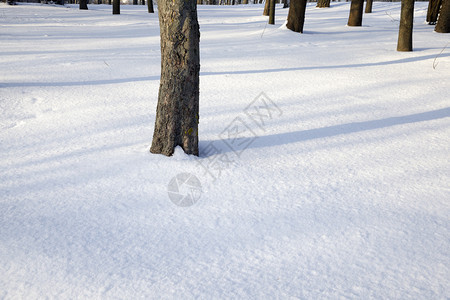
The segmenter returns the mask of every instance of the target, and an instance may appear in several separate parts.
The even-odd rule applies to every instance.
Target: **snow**
[[[185,155],[179,147],[171,158],[149,153],[156,109],[160,67],[158,15],[146,13],[145,6],[122,6],[120,15],[113,16],[109,5],[90,5],[88,11],[79,11],[76,6],[24,5],[0,7],[0,298],[203,298],[207,299],[228,298],[335,298],[444,299],[450,297],[450,162],[450,110],[449,106],[450,64],[449,34],[433,33],[433,27],[425,24],[427,2],[416,2],[414,30],[414,53],[395,52],[401,3],[374,2],[374,13],[365,15],[362,28],[346,27],[349,3],[333,2],[330,9],[317,9],[314,3],[308,4],[304,35],[291,32],[283,26],[288,11],[277,6],[276,26],[266,24],[261,5],[233,6],[199,6],[201,49],[200,158]],[[195,203],[188,207],[176,206],[167,190],[179,187],[179,195],[192,195]],[[171,182],[183,183],[181,173],[192,174],[202,185],[169,186]],[[235,129],[244,130],[236,140],[232,133]]]

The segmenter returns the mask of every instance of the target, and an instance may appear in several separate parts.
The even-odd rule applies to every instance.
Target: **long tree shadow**
[[[238,137],[232,136],[233,132],[226,138],[219,140],[225,144],[220,147],[221,153],[224,153],[233,151],[239,154],[248,148],[259,148],[276,146],[311,140],[324,138],[378,129],[405,124],[421,122],[445,118],[450,117],[450,107],[445,108],[422,113],[376,120],[343,124],[320,128],[285,133],[253,137],[254,141],[250,143],[251,138],[245,137]],[[208,157],[206,149],[210,143],[216,141],[205,141],[200,144],[200,152],[202,157]]]
[[[107,85],[124,83],[137,82],[152,81],[159,80],[161,76],[150,76],[146,77],[134,77],[118,79],[108,79],[84,81],[64,82],[14,82],[0,83],[0,88],[19,87],[56,87],[75,86],[79,86],[102,85]]]
[[[374,67],[376,66],[391,65],[421,61],[432,59],[436,58],[436,55],[425,55],[418,57],[412,57],[389,61],[385,61],[370,63],[351,64],[345,65],[314,66],[304,67],[282,68],[273,69],[255,70],[248,70],[234,71],[226,72],[228,71],[218,72],[201,72],[201,76],[223,75],[232,74],[249,74],[266,73],[270,73],[292,71],[312,70],[331,69],[354,68]],[[450,54],[440,54],[439,58],[449,57]]]

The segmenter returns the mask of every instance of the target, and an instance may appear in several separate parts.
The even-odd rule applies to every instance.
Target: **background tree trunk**
[[[397,51],[413,51],[412,43],[413,29],[414,7],[414,0],[402,0],[401,5],[401,13],[399,31],[398,42],[397,47]]]
[[[275,9],[276,7],[275,0],[266,0],[270,2],[269,13],[269,24],[275,24]]]
[[[307,0],[291,0],[290,6],[288,14],[287,24],[287,28],[293,31],[302,33],[303,31],[304,22],[305,18],[305,12],[306,8]]]
[[[316,7],[321,8],[330,7],[330,0],[318,0],[317,3]]]
[[[352,0],[351,3],[350,13],[349,15],[348,26],[362,26],[363,10],[363,8],[364,0]]]
[[[88,8],[87,4],[88,0],[80,0],[79,5],[79,9],[82,10],[88,10]]]
[[[450,33],[450,0],[443,0],[442,3],[439,16],[437,22],[437,24],[435,28],[435,31],[441,33]]]
[[[199,42],[200,35],[197,17],[197,7],[196,0],[158,0],[158,5],[161,41],[161,77],[154,133],[150,152],[171,156],[176,146],[181,146],[186,154],[198,155],[198,131],[199,109],[199,73],[200,69]]]
[[[270,4],[270,0],[266,0],[264,9],[263,14],[265,16],[269,16],[269,10]]]
[[[288,0],[283,0],[283,8],[288,8],[289,6]]]
[[[429,0],[428,10],[427,13],[427,17],[426,21],[427,21],[429,25],[436,25],[442,1],[440,0]]]
[[[154,11],[153,0],[147,0],[148,12],[149,13],[154,13]]]
[[[120,14],[120,0],[113,0],[113,14]]]
[[[372,13],[373,0],[367,0],[366,2],[365,13]]]

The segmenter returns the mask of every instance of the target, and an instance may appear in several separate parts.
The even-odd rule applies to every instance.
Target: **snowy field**
[[[25,5],[9,6],[0,3],[0,299],[23,298],[67,298],[264,299],[270,298],[331,299],[339,298],[444,299],[450,298],[450,43],[450,35],[434,33],[433,27],[425,24],[427,2],[415,3],[414,52],[402,53],[396,51],[400,3],[374,3],[374,13],[365,15],[362,28],[346,27],[350,3],[333,3],[330,9],[318,9],[308,4],[304,34],[289,32],[283,25],[288,11],[277,6],[276,26],[266,24],[261,5],[233,6],[199,6],[201,41],[200,158],[185,155],[178,147],[173,157],[149,154],[155,118],[160,68],[158,15],[147,13],[145,6],[122,6],[120,15],[113,16],[109,5],[90,5],[88,11],[79,11],[76,6]],[[202,186],[180,185],[179,193],[168,193],[177,174],[190,173]],[[177,195],[194,201],[190,208],[173,204]],[[239,140],[231,133],[237,128]]]

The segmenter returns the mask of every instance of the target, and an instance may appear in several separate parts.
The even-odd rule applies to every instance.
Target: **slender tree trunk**
[[[269,24],[275,24],[275,9],[276,7],[275,0],[267,0],[270,1],[269,14]]]
[[[436,25],[437,20],[438,18],[439,12],[442,2],[442,0],[429,0],[428,10],[427,13],[427,17],[426,21],[427,21],[429,25]]]
[[[283,8],[288,8],[289,7],[288,0],[283,0]]]
[[[317,3],[316,7],[321,8],[330,7],[330,0],[318,0]]]
[[[286,27],[291,30],[293,31],[302,33],[304,25],[305,15],[307,0],[291,0],[288,15]]]
[[[120,0],[113,0],[113,12],[111,13],[116,14],[120,14]]]
[[[367,0],[366,2],[365,13],[372,13],[373,0]]]
[[[401,13],[398,38],[397,51],[412,51],[413,49],[412,45],[413,31],[414,6],[414,0],[402,0],[401,5]]]
[[[362,26],[363,10],[363,8],[364,0],[353,0],[351,1],[351,5],[350,12],[347,26]]]
[[[149,13],[154,13],[154,11],[153,0],[147,0],[148,12]]]
[[[263,14],[265,16],[269,16],[270,4],[270,0],[266,0],[264,9]]]
[[[197,17],[197,7],[196,0],[158,0],[161,43],[161,77],[154,133],[150,152],[171,156],[176,146],[181,146],[186,154],[198,155],[198,131],[199,109],[199,73],[200,69],[199,42],[200,35]]]
[[[437,22],[437,24],[435,28],[435,31],[441,33],[450,33],[450,0],[443,0],[442,3],[439,16]]]
[[[82,10],[88,10],[88,8],[87,4],[88,0],[80,0],[79,5],[79,9]]]
[[[242,3],[243,4],[248,4],[248,0],[243,0]]]

